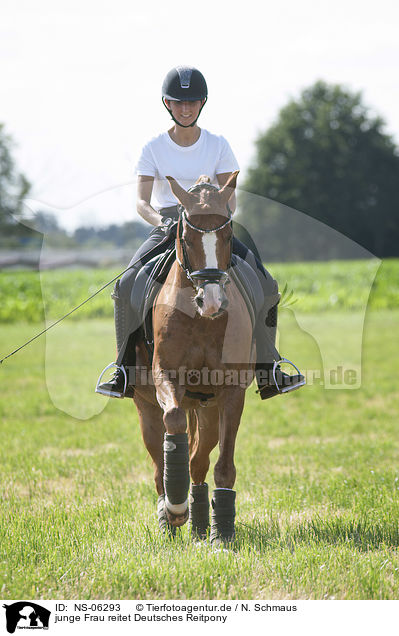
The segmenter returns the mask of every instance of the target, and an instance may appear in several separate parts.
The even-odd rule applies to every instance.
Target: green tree
[[[292,100],[281,110],[275,124],[257,138],[255,160],[248,172],[244,185],[246,191],[289,206],[325,223],[363,246],[379,257],[399,255],[399,225],[397,221],[399,202],[399,160],[398,151],[391,137],[384,133],[384,121],[363,104],[361,93],[352,93],[338,85],[329,85],[321,80],[302,92],[299,100]],[[260,213],[258,203],[246,199],[245,224],[260,242],[277,241],[279,254],[283,249],[288,229],[284,215],[279,215],[279,208],[272,203]],[[321,240],[319,257],[331,256]],[[296,249],[295,258],[301,257]]]
[[[29,238],[32,234],[31,230],[19,222],[22,217],[22,201],[27,195],[30,189],[30,185],[25,176],[18,172],[12,155],[13,143],[11,137],[5,133],[4,125],[0,123],[0,239],[2,244],[6,243],[12,246],[13,244]]]

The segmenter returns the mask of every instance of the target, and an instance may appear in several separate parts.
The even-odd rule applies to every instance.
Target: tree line
[[[348,257],[354,251],[350,242],[356,242],[378,257],[399,256],[399,192],[398,188],[399,168],[399,153],[392,138],[384,132],[385,124],[382,118],[374,114],[364,105],[361,93],[353,93],[341,86],[318,81],[312,86],[304,90],[298,99],[292,99],[279,113],[275,123],[257,138],[255,145],[255,157],[244,182],[244,192],[241,198],[240,217],[262,248],[261,253],[270,260],[309,260]]]
[[[385,133],[385,121],[364,104],[362,94],[339,86],[319,81],[302,91],[298,98],[292,99],[280,110],[274,123],[255,140],[255,155],[239,192],[237,219],[252,235],[263,259],[268,261],[307,260],[321,260],[333,258],[350,258],[359,253],[353,247],[356,243],[380,258],[399,256],[398,190],[399,152],[391,136]],[[147,236],[151,228],[137,221],[101,228],[78,227],[71,236],[61,228],[53,215],[38,211],[30,225],[36,228],[36,233],[18,221],[24,221],[22,201],[29,193],[30,185],[26,178],[18,172],[12,157],[12,142],[0,124],[0,249],[40,245],[42,233],[46,233],[55,247],[98,246],[105,245],[136,248]]]

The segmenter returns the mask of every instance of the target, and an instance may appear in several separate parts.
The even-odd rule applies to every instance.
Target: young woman
[[[137,312],[131,303],[131,292],[136,275],[143,264],[166,249],[173,239],[168,237],[170,230],[178,218],[178,203],[171,190],[165,175],[171,175],[186,189],[193,185],[201,174],[209,176],[213,185],[222,187],[234,171],[238,170],[238,163],[228,143],[224,138],[199,127],[197,121],[208,96],[206,81],[200,71],[192,67],[175,67],[167,74],[162,87],[162,100],[175,124],[166,132],[154,138],[144,146],[135,171],[138,175],[137,196],[137,212],[149,223],[155,226],[149,237],[133,257],[130,268],[116,284],[112,295],[115,305],[115,320],[118,358],[114,375],[111,381],[97,385],[96,391],[104,395],[121,398],[132,395],[131,389],[125,390],[127,367],[135,365],[134,354],[135,336],[140,325]],[[266,399],[280,393],[296,389],[305,384],[305,378],[300,374],[287,376],[275,363],[282,359],[275,348],[275,341],[277,321],[278,285],[261,263],[249,235],[245,245],[235,237],[233,241],[233,253],[245,260],[252,266],[262,286],[265,301],[255,334],[257,354],[256,372],[261,398]],[[231,211],[235,210],[235,194],[228,203]]]

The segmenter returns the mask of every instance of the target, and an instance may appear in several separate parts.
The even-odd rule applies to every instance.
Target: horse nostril
[[[204,301],[203,296],[201,296],[197,295],[195,298],[196,304],[197,302],[198,307],[202,308],[204,303]]]

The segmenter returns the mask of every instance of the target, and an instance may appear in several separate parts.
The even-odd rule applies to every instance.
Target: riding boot
[[[233,239],[233,252],[248,263],[256,275],[263,292],[263,306],[258,314],[254,331],[257,355],[256,374],[260,396],[263,400],[298,388],[306,383],[304,377],[293,363],[280,356],[275,345],[277,329],[277,312],[280,296],[277,283],[263,265],[260,259],[238,239]],[[290,363],[297,371],[297,375],[289,375],[280,370],[279,361]]]
[[[129,373],[129,367],[135,367],[135,347],[137,336],[137,328],[131,333],[131,327],[137,327],[137,320],[134,311],[131,306],[130,300],[121,297],[119,290],[119,285],[120,281],[118,280],[111,295],[114,301],[114,312],[116,339],[118,356],[116,362],[109,365],[105,368],[100,377],[109,368],[115,367],[115,371],[110,381],[101,384],[97,383],[96,392],[107,396],[120,398],[127,397],[133,397],[134,391],[134,374]]]
[[[305,377],[299,371],[291,362],[285,359],[281,358],[275,346],[277,328],[278,302],[267,311],[263,310],[258,317],[255,333],[257,360],[255,369],[258,387],[258,391],[262,400],[267,399],[279,394],[289,392],[298,389],[306,383]],[[278,362],[287,362],[296,368],[298,373],[290,375],[282,371]]]

